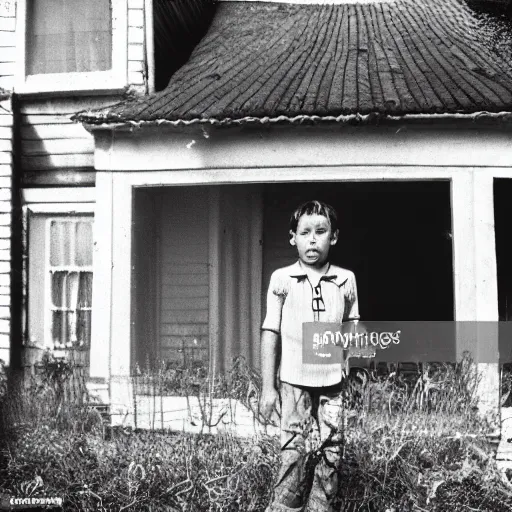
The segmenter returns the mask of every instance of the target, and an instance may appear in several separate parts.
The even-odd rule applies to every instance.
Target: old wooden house
[[[0,322],[2,357],[21,362],[23,346],[74,347],[87,355],[90,387],[116,412],[132,408],[129,378],[135,367],[182,359],[202,361],[213,370],[224,370],[238,354],[257,366],[265,290],[271,271],[295,258],[287,238],[288,215],[298,202],[314,196],[331,202],[341,214],[341,240],[334,260],[357,273],[362,317],[374,320],[475,321],[486,323],[509,319],[511,313],[512,261],[507,241],[512,185],[512,23],[504,10],[488,10],[486,5],[463,0],[251,1],[190,2],[189,17],[176,17],[176,0],[49,1],[52,7],[41,9],[34,0],[0,1],[1,86],[7,91],[0,114]],[[485,329],[470,340],[461,335],[454,342],[455,354],[472,345],[484,375],[482,402],[494,412],[499,408],[499,340]],[[191,48],[181,48],[173,34],[186,35]],[[81,23],[64,24],[73,11]]]

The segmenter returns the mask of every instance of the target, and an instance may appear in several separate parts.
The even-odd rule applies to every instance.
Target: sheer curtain
[[[215,198],[211,204],[214,211],[210,219],[210,230],[212,243],[210,263],[218,268],[212,270],[210,315],[217,315],[210,324],[213,365],[216,371],[228,370],[237,356],[243,356],[251,366],[259,366],[260,329],[261,319],[262,247],[263,206],[262,186],[258,185],[219,186],[213,193]]]
[[[27,40],[26,44],[27,74],[104,71],[112,68],[112,20],[110,0],[27,0]]]

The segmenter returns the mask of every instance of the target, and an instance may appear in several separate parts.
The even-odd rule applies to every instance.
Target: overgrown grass
[[[52,496],[64,498],[64,510],[130,510],[150,511],[171,510],[191,512],[244,511],[263,512],[270,499],[279,456],[278,440],[274,438],[243,439],[225,435],[199,435],[104,428],[98,415],[91,410],[86,397],[81,405],[67,403],[63,392],[67,369],[48,366],[46,380],[19,394],[4,395],[2,409],[4,439],[0,469],[0,492],[12,496]],[[487,437],[493,425],[475,413],[477,376],[469,360],[456,365],[425,366],[419,375],[390,374],[347,387],[346,404],[339,427],[344,433],[343,459],[340,468],[340,510],[457,512],[474,510],[499,512],[512,510],[512,490],[498,470]],[[243,401],[258,399],[260,377],[239,360],[232,371],[217,381],[216,396],[229,396]],[[205,386],[204,381],[197,383],[199,392]],[[181,377],[189,370],[181,369]]]

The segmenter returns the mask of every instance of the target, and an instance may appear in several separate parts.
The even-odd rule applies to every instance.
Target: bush
[[[135,510],[162,511],[175,510],[191,511],[263,510],[269,498],[274,469],[278,455],[278,448],[275,440],[261,439],[255,444],[246,440],[223,436],[197,436],[178,433],[115,431],[108,440],[95,435],[74,433],[69,436],[44,426],[35,428],[8,446],[12,456],[8,464],[0,470],[0,491],[20,497],[32,492],[34,496],[63,496],[65,510],[121,510],[124,506]]]
[[[225,435],[191,434],[97,427],[100,421],[85,398],[82,403],[70,404],[62,390],[73,373],[60,366],[48,365],[46,376],[30,393],[24,392],[8,402],[9,434],[4,440],[2,463],[0,467],[0,492],[13,496],[54,496],[64,498],[64,510],[114,510],[206,512],[263,512],[271,497],[272,482],[278,466],[279,447],[277,438],[243,439]],[[474,510],[500,512],[512,509],[512,490],[498,470],[486,436],[493,425],[475,413],[477,376],[471,361],[466,359],[457,365],[424,365],[416,375],[404,377],[400,373],[346,380],[345,404],[339,426],[343,433],[343,456],[340,466],[340,510],[363,510],[381,512],[453,512]],[[197,377],[197,393],[209,389],[213,396],[227,396],[247,402],[259,396],[259,377],[242,361],[238,361],[230,373],[217,379],[213,392],[207,380],[199,381],[199,369],[190,370],[187,378]],[[182,386],[174,373],[174,387]],[[162,373],[153,379],[163,381]]]

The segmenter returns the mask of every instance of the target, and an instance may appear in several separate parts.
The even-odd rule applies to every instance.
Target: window
[[[18,23],[17,28],[18,32],[19,62],[17,92],[25,93],[102,90],[119,89],[126,85],[126,2],[119,0],[21,0],[19,4]]]
[[[28,311],[29,317],[29,339],[32,344],[59,348],[70,347],[89,347],[91,336],[92,290],[93,275],[92,266],[93,244],[93,215],[76,215],[32,214],[29,219],[29,262],[28,269],[29,291]]]

